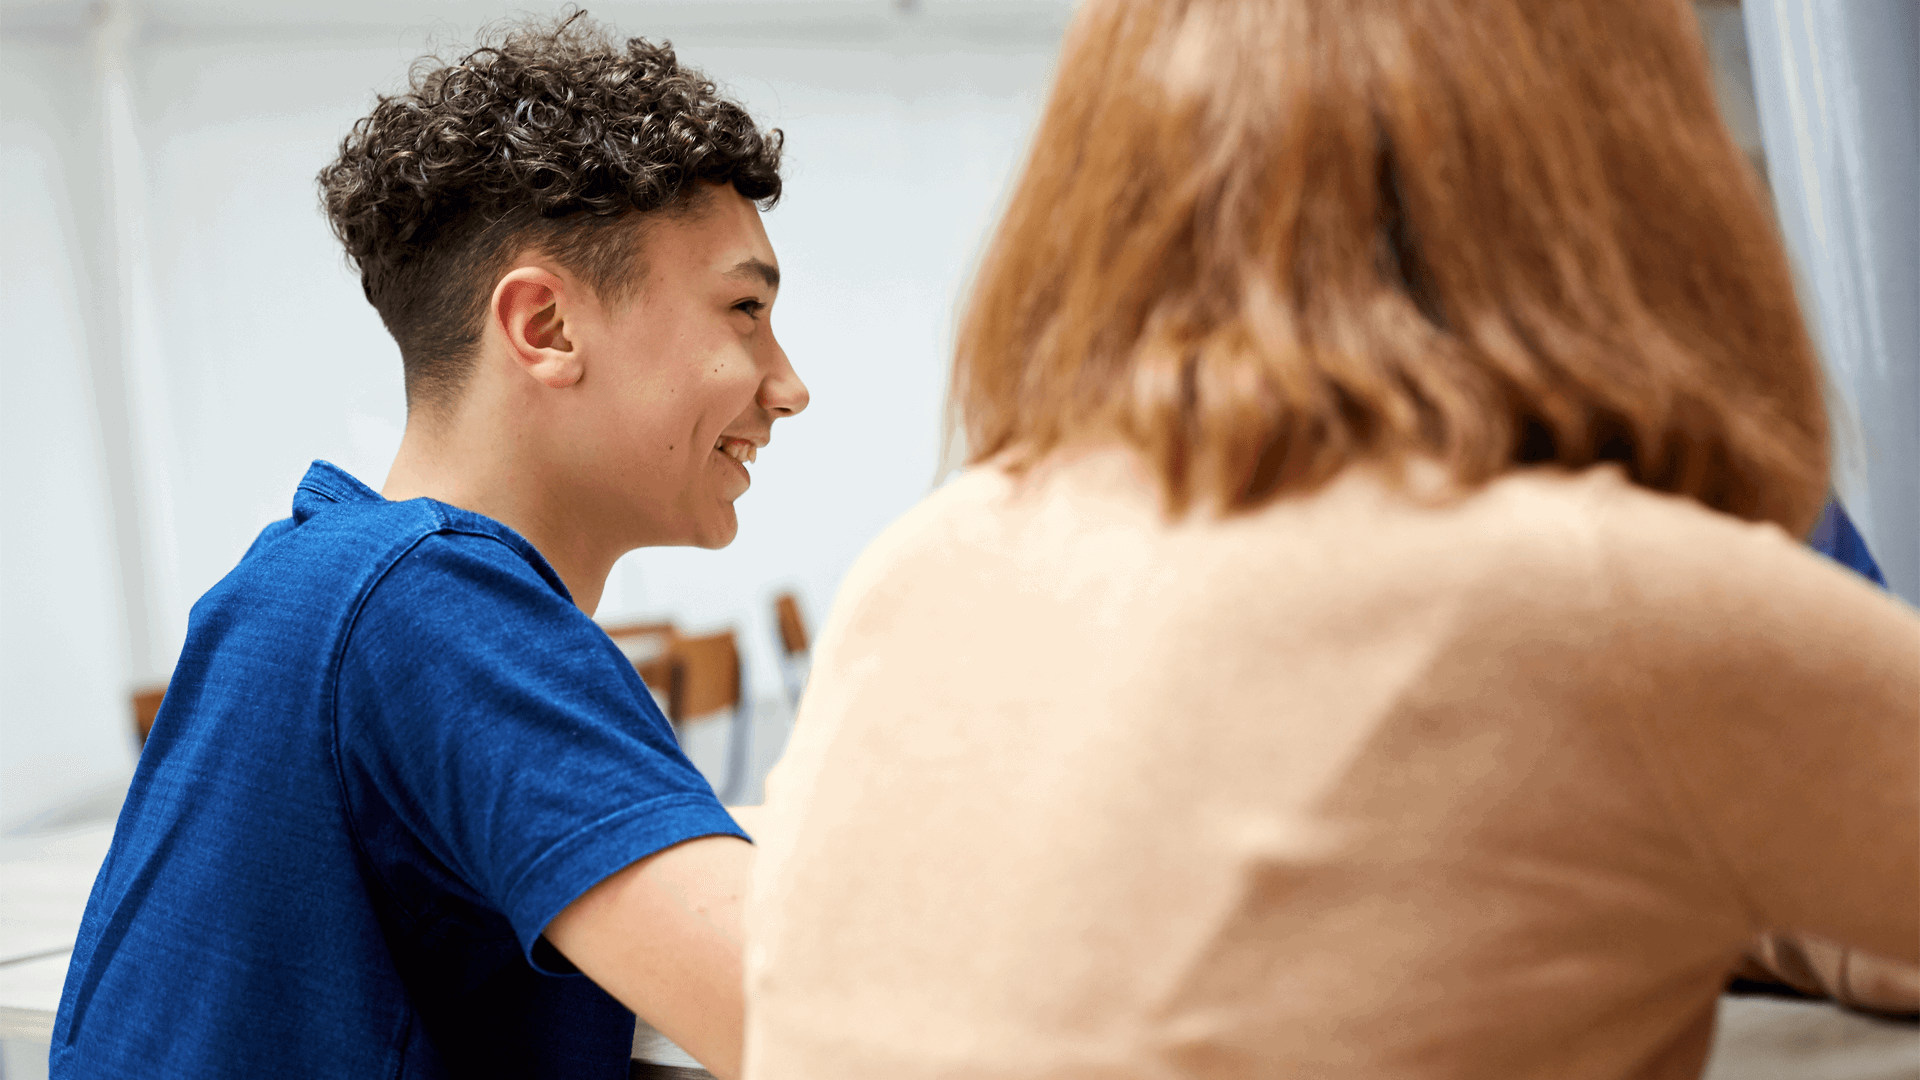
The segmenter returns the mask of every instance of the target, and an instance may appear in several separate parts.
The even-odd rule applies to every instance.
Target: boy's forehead
[[[700,197],[700,204],[687,213],[668,218],[652,235],[651,270],[655,274],[693,273],[718,275],[751,286],[778,287],[779,279],[778,263],[755,204],[729,187]]]

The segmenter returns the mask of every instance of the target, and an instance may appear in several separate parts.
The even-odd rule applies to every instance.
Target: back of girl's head
[[[1618,461],[1637,483],[1801,532],[1817,517],[1827,484],[1827,434],[1819,371],[1758,180],[1718,118],[1691,9],[1675,0],[1087,0],[1066,42],[1056,86],[960,327],[953,391],[972,457],[1029,463],[1064,443],[1119,436],[1154,461],[1174,509],[1196,502],[1233,510],[1320,485],[1350,462],[1439,458],[1470,486],[1517,467]]]

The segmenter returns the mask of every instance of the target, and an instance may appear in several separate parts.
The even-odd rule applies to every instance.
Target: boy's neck
[[[411,410],[401,445],[380,494],[390,502],[425,497],[483,515],[512,528],[535,547],[559,575],[577,606],[590,616],[596,611],[614,561],[624,552],[602,541],[592,523],[575,512],[564,488],[532,463],[513,459],[516,439],[471,437],[471,427],[444,416],[427,416]]]

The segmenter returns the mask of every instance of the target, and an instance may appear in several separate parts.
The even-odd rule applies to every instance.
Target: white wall
[[[124,716],[127,650],[115,523],[103,454],[91,360],[99,346],[92,312],[99,296],[83,204],[92,198],[86,52],[79,48],[0,41],[0,201],[0,324],[12,328],[7,349],[0,349],[0,827],[54,803],[83,797],[125,775],[132,762],[130,731],[105,720]]]
[[[449,2],[410,27],[181,23],[205,14],[178,3],[141,23],[124,52],[132,142],[117,149],[136,180],[115,217],[100,124],[100,88],[85,22],[56,4],[5,24],[5,319],[46,347],[4,356],[4,521],[0,550],[0,830],[123,778],[131,760],[125,692],[132,682],[164,678],[183,638],[188,605],[230,568],[262,525],[286,515],[293,486],[311,458],[327,458],[379,487],[405,421],[398,356],[316,208],[313,177],[379,89],[395,89],[420,51],[458,48],[498,8]],[[1066,8],[1038,0],[991,8],[900,12],[878,5],[784,4],[771,20],[756,6],[594,10],[622,31],[663,37],[788,138],[787,193],[765,220],[784,269],[774,326],[814,396],[807,414],[779,425],[740,507],[741,537],[726,551],[654,550],[623,559],[600,615],[669,616],[693,630],[738,626],[758,694],[777,694],[769,597],[790,586],[817,623],[847,565],[876,531],[927,492],[935,474],[952,310],[1021,151],[1045,87]],[[152,298],[144,314],[123,302],[131,280]]]

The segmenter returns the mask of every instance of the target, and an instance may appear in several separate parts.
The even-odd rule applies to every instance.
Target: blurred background
[[[80,815],[110,813],[136,757],[129,693],[166,681],[193,601],[234,564],[261,526],[287,514],[292,488],[312,458],[326,458],[379,488],[405,423],[398,355],[319,214],[312,178],[381,90],[399,89],[416,56],[463,52],[482,25],[524,11],[553,16],[560,5],[523,8],[474,0],[145,0],[0,0],[0,274],[0,834],[47,829]],[[682,633],[736,630],[745,707],[769,727],[752,756],[756,773],[777,753],[786,688],[771,599],[787,591],[816,625],[851,559],[938,479],[947,353],[956,308],[1037,114],[1071,4],[1068,0],[605,0],[589,13],[625,33],[665,39],[788,139],[787,194],[765,220],[785,271],[775,328],[814,395],[806,416],[780,425],[740,506],[740,538],[726,551],[644,550],[619,564],[600,613],[603,622],[671,620]],[[1833,376],[1842,450],[1837,485],[1896,589],[1913,601],[1920,581],[1916,457],[1920,218],[1915,205],[1917,6],[1910,1],[1698,3],[1726,121],[1773,186]]]

